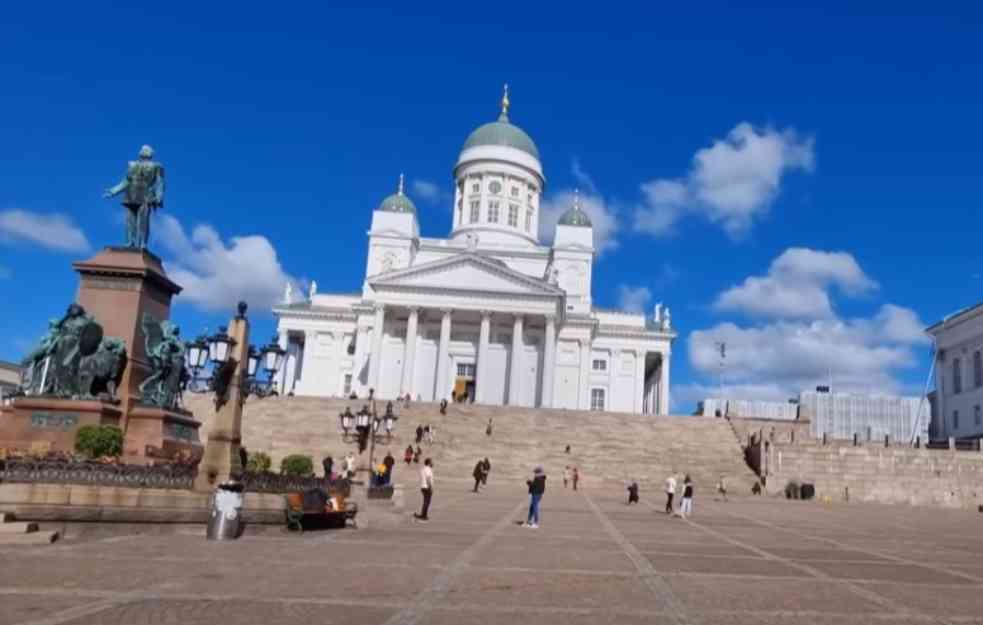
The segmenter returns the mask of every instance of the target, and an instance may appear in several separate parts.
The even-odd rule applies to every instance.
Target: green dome
[[[387,197],[383,200],[377,210],[381,211],[401,213],[409,213],[416,214],[417,210],[414,204],[407,196],[400,192],[398,192]]]
[[[560,218],[558,222],[559,225],[586,227],[592,227],[592,223],[589,217],[576,203],[575,206],[565,212]]]
[[[511,147],[525,152],[539,160],[540,158],[538,150],[531,138],[520,128],[510,123],[507,114],[503,112],[497,121],[484,124],[470,134],[464,144],[462,151],[472,147],[489,145]]]

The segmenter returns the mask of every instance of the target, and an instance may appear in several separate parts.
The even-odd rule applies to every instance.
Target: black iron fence
[[[190,464],[173,463],[152,466],[113,464],[70,459],[52,459],[8,458],[0,461],[0,483],[31,483],[72,484],[129,488],[192,489],[197,473],[197,467]],[[329,491],[339,487],[339,482],[313,476],[293,476],[266,472],[262,473],[244,473],[238,477],[247,492],[280,494],[318,489]]]
[[[38,483],[71,484],[136,488],[191,489],[197,472],[193,465],[175,464],[151,466],[99,463],[95,462],[34,459],[7,459],[0,462],[0,482],[19,483]]]

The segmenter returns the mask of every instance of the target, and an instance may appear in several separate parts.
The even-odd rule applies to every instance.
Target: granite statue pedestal
[[[77,428],[89,424],[116,425],[124,432],[123,461],[145,463],[172,457],[179,451],[198,457],[203,450],[198,435],[199,422],[189,412],[142,405],[139,387],[152,371],[146,352],[146,342],[141,321],[146,312],[159,321],[169,319],[171,298],[181,292],[181,287],[168,278],[158,257],[142,249],[107,247],[88,260],[72,263],[81,278],[75,301],[101,325],[106,336],[118,337],[125,342],[128,360],[114,399],[83,401],[42,396],[18,397],[0,412],[0,445],[29,450],[33,441],[48,441],[55,450],[72,451]]]

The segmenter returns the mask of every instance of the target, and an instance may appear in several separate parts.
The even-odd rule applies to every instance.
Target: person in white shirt
[[[345,463],[345,471],[346,475],[349,480],[353,479],[355,475],[355,459],[352,453],[350,451],[346,456],[344,461]]]
[[[665,486],[665,490],[667,498],[665,509],[666,513],[671,515],[674,511],[673,506],[673,501],[677,485],[675,476],[671,475],[666,479]]]
[[[434,478],[432,468],[432,462],[430,458],[426,458],[423,466],[420,472],[421,480],[421,491],[423,498],[421,513],[413,515],[419,520],[424,521],[429,521],[428,513],[433,492],[433,482]]]

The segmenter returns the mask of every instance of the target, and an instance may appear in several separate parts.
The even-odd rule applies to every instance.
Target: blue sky
[[[92,2],[57,7],[7,6],[0,30],[0,291],[3,295],[0,359],[17,360],[72,298],[78,281],[69,264],[121,239],[121,207],[100,197],[143,143],[152,144],[168,170],[167,210],[155,220],[152,247],[187,289],[172,311],[188,336],[225,323],[239,294],[250,299],[259,342],[274,329],[267,308],[285,280],[317,280],[321,292],[360,289],[371,211],[406,172],[425,236],[444,236],[450,229],[450,170],[468,132],[496,116],[502,82],[512,85],[512,119],[536,140],[546,169],[548,205],[559,211],[578,186],[601,229],[594,285],[595,304],[604,307],[670,305],[679,335],[673,354],[673,391],[680,411],[719,384],[713,343],[729,342],[724,382],[731,394],[780,399],[831,375],[841,389],[917,392],[925,382],[930,347],[917,329],[983,297],[980,228],[981,76],[983,16],[966,3],[858,5],[850,3],[794,8],[705,3],[692,8],[661,3],[551,7],[525,3],[337,7],[166,2],[154,8]]]

